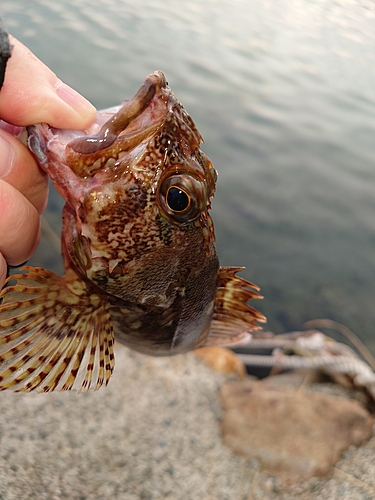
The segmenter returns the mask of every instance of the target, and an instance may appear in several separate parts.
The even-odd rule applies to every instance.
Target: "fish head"
[[[132,99],[123,103],[123,107],[98,113],[96,122],[85,134],[69,131],[58,131],[45,126],[29,131],[29,143],[41,162],[45,164],[57,189],[67,201],[64,215],[63,246],[66,257],[84,277],[112,296],[124,300],[148,305],[168,307],[181,295],[194,277],[196,281],[208,272],[212,283],[207,295],[212,300],[215,290],[218,267],[213,226],[209,212],[211,199],[214,194],[217,174],[209,159],[200,149],[202,139],[193,121],[171,91],[162,72],[158,71],[149,76]]]

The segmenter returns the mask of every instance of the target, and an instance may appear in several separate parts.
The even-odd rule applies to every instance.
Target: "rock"
[[[216,347],[204,347],[194,351],[195,355],[202,359],[206,365],[217,371],[228,374],[232,373],[241,378],[245,378],[246,374],[246,369],[244,365],[232,351],[226,348],[214,346]]]
[[[330,472],[342,453],[351,445],[359,446],[371,437],[374,419],[358,402],[341,397],[318,393],[303,389],[296,390],[275,386],[271,388],[249,380],[226,382],[220,389],[221,400],[224,413],[221,423],[221,430],[224,443],[237,454],[258,460],[263,468],[288,483],[307,479],[314,476],[323,476]]]

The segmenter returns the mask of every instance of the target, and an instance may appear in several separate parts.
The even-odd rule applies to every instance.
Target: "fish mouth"
[[[91,129],[90,134],[75,138],[66,143],[65,156],[65,162],[78,177],[86,180],[93,177],[98,171],[117,162],[124,154],[135,151],[137,147],[150,141],[169,121],[179,130],[189,118],[188,126],[191,130],[193,149],[200,146],[201,138],[192,121],[185,111],[168,86],[164,73],[160,71],[156,71],[147,76],[144,82],[132,99],[124,102],[122,107],[118,110],[98,129]],[[100,123],[101,112],[98,112],[97,125]]]
[[[170,103],[177,101],[167,82],[163,71],[156,71],[146,77],[143,83],[132,99],[123,102],[121,107],[117,106],[109,110],[98,111],[96,120],[86,132],[79,130],[61,130],[51,127],[47,124],[40,124],[27,127],[29,148],[37,157],[40,164],[46,166],[49,160],[49,153],[53,152],[57,158],[63,157],[63,162],[68,165],[78,178],[87,179],[94,176],[97,171],[108,163],[112,164],[123,154],[135,148],[142,142],[151,138],[164,123],[170,110]]]
[[[120,134],[126,130],[133,121],[141,115],[150,104],[155,94],[159,94],[162,89],[166,89],[168,85],[163,71],[157,71],[147,76],[144,82],[132,99],[126,101],[123,107],[108,120],[96,134],[91,135],[73,140],[69,144],[69,148],[76,153],[85,155],[88,154],[93,154],[108,148],[114,143]],[[151,118],[157,118],[155,115]]]

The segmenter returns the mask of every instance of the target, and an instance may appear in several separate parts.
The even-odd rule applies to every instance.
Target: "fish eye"
[[[167,171],[162,177],[159,182],[157,190],[156,198],[159,208],[165,217],[173,222],[184,224],[190,222],[196,218],[207,208],[208,198],[205,180],[184,172],[176,173],[174,166],[173,172]]]
[[[166,196],[166,201],[168,206],[172,211],[177,212],[181,212],[185,210],[189,207],[191,200],[190,195],[184,191],[184,190],[177,186],[172,186],[168,188]]]

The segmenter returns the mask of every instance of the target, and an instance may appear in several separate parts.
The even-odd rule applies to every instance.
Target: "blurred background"
[[[350,327],[375,354],[375,164],[375,8],[372,0],[137,0],[61,0],[55,3],[48,0],[2,0],[1,14],[5,28],[25,44],[66,82],[88,98],[98,109],[112,106],[133,95],[149,72],[159,69],[165,72],[171,88],[193,118],[205,140],[203,148],[219,172],[219,180],[212,213],[215,222],[218,251],[222,265],[247,266],[243,276],[260,286],[265,299],[254,304],[268,317],[268,328],[277,333],[301,328],[304,322],[316,318],[329,318]],[[30,263],[63,272],[59,256],[47,237]],[[52,189],[46,217],[54,229],[59,232],[62,201]]]

